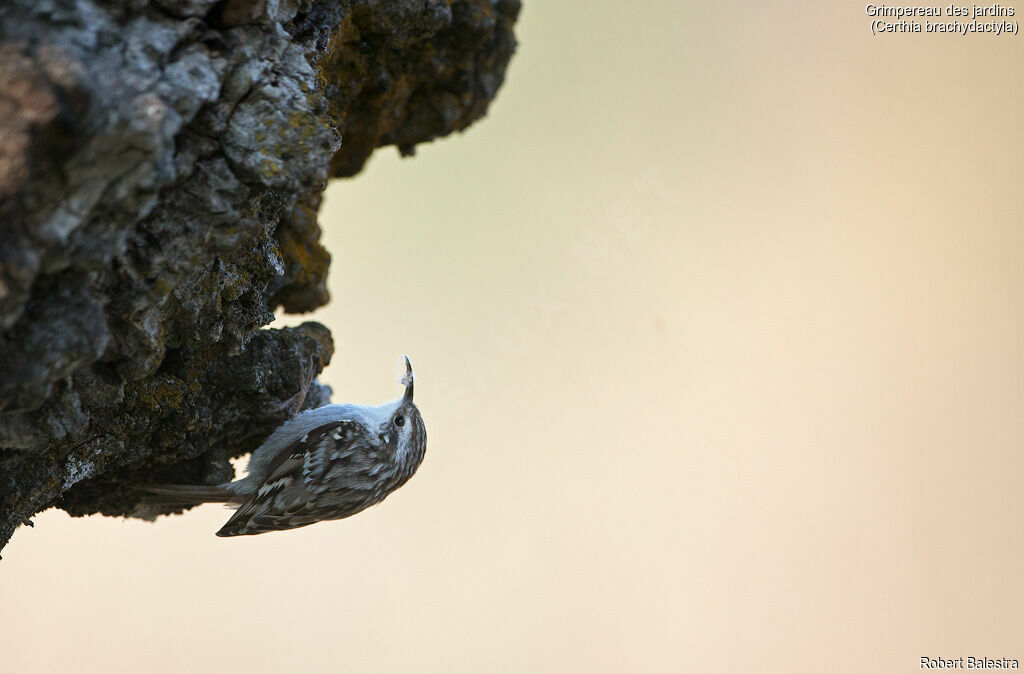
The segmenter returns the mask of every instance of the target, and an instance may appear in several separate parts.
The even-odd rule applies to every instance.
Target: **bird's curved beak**
[[[402,400],[403,404],[413,402],[414,386],[414,376],[411,364],[408,356],[405,356],[406,374],[401,381],[405,386],[405,392]]]

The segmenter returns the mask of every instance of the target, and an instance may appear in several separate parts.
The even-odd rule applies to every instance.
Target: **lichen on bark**
[[[219,482],[232,477],[229,459],[246,453],[290,413],[327,402],[330,390],[313,381],[334,352],[330,332],[315,322],[284,330],[263,329],[277,309],[305,313],[327,303],[328,252],[320,245],[317,212],[328,177],[355,175],[376,147],[393,144],[408,155],[416,144],[462,129],[485,113],[501,83],[515,44],[512,28],[520,8],[515,0],[9,0],[0,6],[0,547],[36,512],[57,504],[73,514],[132,514],[139,498],[129,485],[141,481]]]

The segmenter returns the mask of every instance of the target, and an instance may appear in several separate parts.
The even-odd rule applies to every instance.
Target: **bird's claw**
[[[301,366],[301,371],[300,386],[298,391],[287,399],[283,401],[274,402],[267,405],[267,408],[270,413],[276,413],[288,410],[288,418],[293,417],[301,410],[316,374],[312,356],[310,354]]]

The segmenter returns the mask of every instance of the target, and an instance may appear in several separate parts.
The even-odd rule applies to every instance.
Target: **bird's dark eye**
[[[405,420],[404,416],[400,415],[396,417],[395,416],[394,423],[396,426],[400,427],[404,426]]]

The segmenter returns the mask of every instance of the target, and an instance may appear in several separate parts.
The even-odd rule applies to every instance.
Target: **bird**
[[[405,356],[404,396],[391,402],[376,406],[349,404],[332,404],[303,412],[280,425],[250,456],[245,477],[218,485],[139,485],[140,489],[179,504],[189,503],[222,502],[238,508],[215,535],[224,537],[259,534],[302,527],[322,521],[347,518],[379,503],[409,480],[422,462],[426,449],[426,429],[420,412],[413,401],[414,379],[411,361]]]

